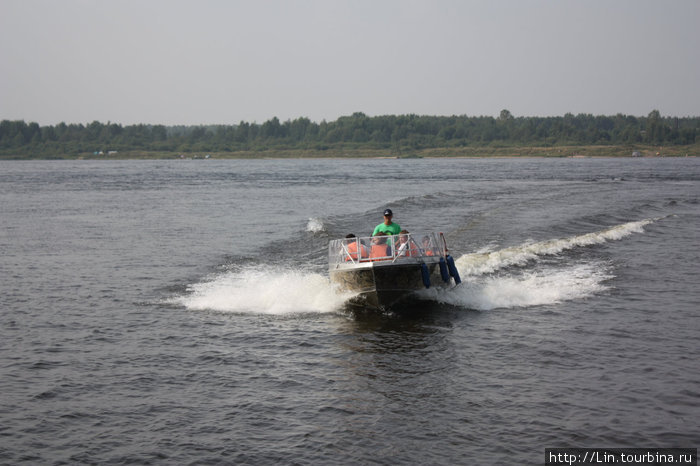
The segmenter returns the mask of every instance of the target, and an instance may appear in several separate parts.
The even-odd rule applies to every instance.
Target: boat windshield
[[[414,261],[421,258],[445,256],[444,242],[438,241],[438,236],[434,233],[410,233],[390,236],[356,237],[333,240],[329,243],[329,266],[344,263],[352,264],[359,263],[381,261]]]

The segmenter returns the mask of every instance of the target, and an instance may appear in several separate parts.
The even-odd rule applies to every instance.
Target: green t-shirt
[[[401,227],[396,223],[392,222],[389,226],[382,223],[376,226],[371,236],[377,235],[377,233],[382,232],[386,233],[388,235],[397,235],[401,232]]]

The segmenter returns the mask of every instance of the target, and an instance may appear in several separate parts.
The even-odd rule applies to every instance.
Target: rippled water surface
[[[700,442],[700,344],[700,240],[700,162],[695,158],[675,159],[531,159],[83,161],[1,162],[0,176],[0,464],[542,464],[545,447],[697,447]],[[369,235],[387,206],[404,229],[444,231],[464,282],[448,292],[424,291],[417,311],[408,315],[353,312],[332,289],[327,278],[327,243],[350,232]]]

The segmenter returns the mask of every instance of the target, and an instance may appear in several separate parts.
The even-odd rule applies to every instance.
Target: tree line
[[[612,116],[598,116],[584,114],[549,117],[515,117],[507,110],[503,110],[498,117],[393,115],[371,117],[359,112],[333,121],[316,123],[304,117],[282,122],[276,117],[261,124],[242,121],[237,125],[180,126],[148,125],[144,124],[128,125],[95,121],[86,125],[61,123],[53,126],[41,126],[33,122],[3,120],[0,124],[0,155],[39,156],[59,156],[106,151],[130,151],[209,152],[254,151],[289,149],[313,150],[342,149],[383,149],[397,153],[420,149],[471,146],[640,145],[688,145],[696,143],[700,130],[700,117],[662,117],[657,109],[642,117],[619,114]]]

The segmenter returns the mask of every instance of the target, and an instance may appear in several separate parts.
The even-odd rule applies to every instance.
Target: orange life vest
[[[369,257],[374,261],[379,260],[389,260],[391,255],[390,247],[386,244],[373,244],[371,248],[370,255]]]
[[[355,260],[358,260],[357,247],[357,242],[352,242],[348,244],[347,249],[350,256],[346,255],[345,261]],[[360,258],[367,258],[367,251],[364,245],[360,245]]]

